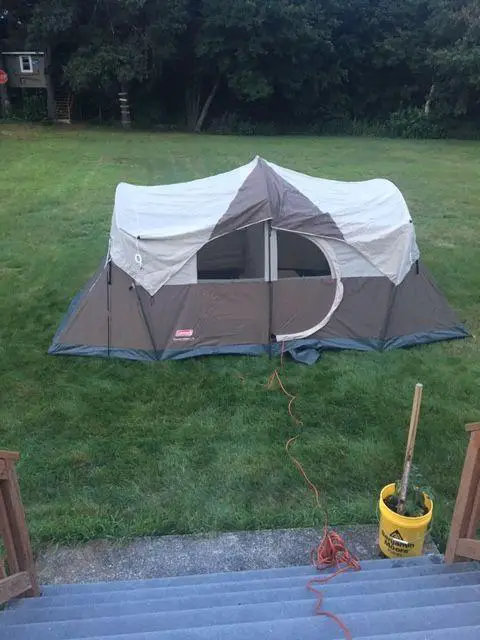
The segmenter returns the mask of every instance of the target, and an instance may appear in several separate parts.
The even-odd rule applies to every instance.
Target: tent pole
[[[136,284],[132,282],[132,286],[134,289],[136,294],[137,300],[141,315],[148,333],[151,344],[155,355],[156,360],[158,356],[158,352],[151,328],[146,315]]]
[[[112,264],[110,259],[107,266],[107,354],[110,358],[111,342],[111,293],[112,271]]]
[[[268,330],[269,334],[269,358],[271,359],[273,356],[273,286],[272,277],[271,254],[272,228],[271,220],[268,220],[268,275],[269,299],[269,326]]]
[[[388,300],[388,304],[387,311],[384,323],[380,337],[381,341],[381,351],[385,350],[384,349],[384,345],[389,327],[392,314],[396,291],[396,285],[392,283],[392,288],[389,295]]]

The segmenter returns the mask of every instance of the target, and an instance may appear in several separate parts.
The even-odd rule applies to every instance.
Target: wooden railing
[[[476,539],[477,532],[480,522],[480,423],[466,424],[466,430],[470,433],[470,437],[465,460],[455,507],[449,538],[445,555],[445,562],[452,563],[464,559],[480,560],[480,540]]]
[[[15,597],[22,596],[39,596],[39,591],[28,531],[16,473],[15,464],[19,457],[19,453],[4,451],[0,451],[0,532],[5,552],[6,567],[4,559],[0,560],[0,605]]]

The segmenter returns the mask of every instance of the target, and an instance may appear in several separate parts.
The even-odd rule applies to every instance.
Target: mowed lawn
[[[21,450],[20,479],[35,546],[49,542],[70,543],[91,538],[306,526],[320,523],[309,493],[285,455],[284,442],[298,431],[288,415],[286,398],[278,390],[268,391],[264,385],[277,362],[265,358],[219,357],[155,364],[48,356],[46,351],[70,300],[96,268],[106,251],[115,185],[120,181],[147,184],[183,181],[234,168],[257,154],[300,171],[330,178],[357,180],[383,176],[391,179],[403,190],[412,211],[424,260],[474,336],[480,328],[480,142],[323,138],[242,138],[0,125],[0,447]],[[296,411],[303,421],[295,451],[326,500],[332,525],[375,522],[378,491],[400,474],[414,383],[424,382],[424,400],[415,459],[425,482],[435,490],[435,535],[444,541],[452,511],[467,442],[463,423],[480,419],[480,353],[475,338],[386,353],[328,353],[312,368],[286,361],[283,376],[287,388],[297,396]]]

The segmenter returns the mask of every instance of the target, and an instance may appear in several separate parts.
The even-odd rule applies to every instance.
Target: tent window
[[[198,280],[265,280],[265,245],[264,224],[258,224],[214,239],[204,246],[197,254],[197,272]]]
[[[331,276],[331,272],[327,259],[323,253],[312,241],[305,237],[298,234],[284,231],[277,231],[278,278],[314,277]]]

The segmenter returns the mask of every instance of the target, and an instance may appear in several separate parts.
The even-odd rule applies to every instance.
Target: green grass
[[[478,333],[480,313],[478,243],[480,235],[480,143],[447,141],[403,141],[338,138],[245,138],[155,134],[88,129],[0,126],[0,447],[21,450],[21,484],[35,546],[52,541],[64,543],[103,537],[305,526],[317,522],[310,497],[284,452],[285,439],[297,432],[286,411],[286,399],[279,391],[267,391],[264,384],[276,363],[264,358],[221,357],[157,364],[46,356],[48,345],[71,298],[95,270],[106,249],[115,185],[122,180],[143,184],[182,181],[234,168],[257,153],[286,166],[325,177],[353,180],[382,176],[393,179],[405,194],[414,217],[423,257],[437,281],[473,334]],[[463,423],[479,419],[480,358],[476,341],[471,339],[388,353],[329,353],[313,368],[286,362],[284,377],[288,389],[298,395],[296,410],[304,422],[295,451],[322,492],[333,524],[375,522],[375,502],[380,488],[400,474],[414,383],[421,380],[426,387],[415,459],[425,480],[435,490],[435,533],[444,540],[452,510],[466,445]]]

